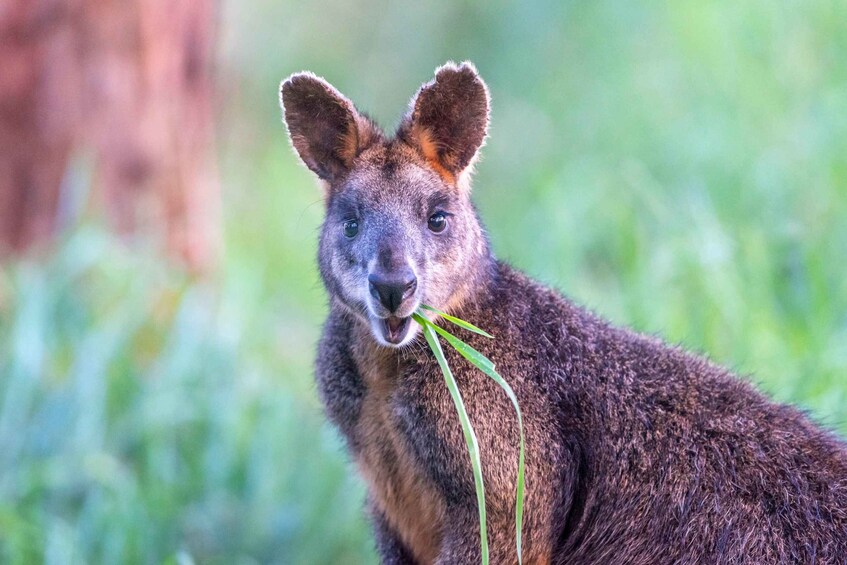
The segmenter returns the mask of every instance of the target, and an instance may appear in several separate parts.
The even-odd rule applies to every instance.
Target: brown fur
[[[523,412],[527,450],[523,561],[534,564],[847,563],[847,447],[793,407],[775,404],[727,370],[652,338],[613,326],[493,258],[469,196],[469,174],[486,134],[489,101],[486,88],[472,66],[447,64],[417,93],[394,138],[387,138],[330,85],[312,75],[296,74],[283,84],[282,97],[292,142],[302,159],[327,185],[327,214],[321,233],[319,265],[332,302],[317,356],[317,386],[328,415],[342,433],[366,483],[377,548],[384,563],[472,563],[480,561],[479,526],[472,470],[454,407],[439,368],[414,324],[407,327],[400,343],[388,344],[385,323],[405,319],[421,302],[449,311],[491,332],[494,341],[452,327],[458,336],[490,358],[514,389]],[[478,436],[486,490],[491,563],[516,563],[514,522],[518,429],[511,404],[497,385],[448,347],[444,349]],[[390,311],[370,286],[372,273],[415,272],[416,290]],[[438,214],[447,214],[447,228],[436,233],[428,226]],[[351,236],[342,227],[353,218],[359,230]]]
[[[389,523],[401,536],[403,541],[421,562],[433,562],[438,554],[441,524],[444,519],[444,505],[443,498],[425,474],[416,472],[415,463],[402,436],[398,432],[389,409],[389,401],[400,375],[398,364],[389,351],[376,345],[369,332],[360,329],[352,344],[351,353],[366,385],[366,390],[361,407],[361,415],[355,433],[365,439],[356,457],[359,468],[369,487],[372,499],[388,519]]]

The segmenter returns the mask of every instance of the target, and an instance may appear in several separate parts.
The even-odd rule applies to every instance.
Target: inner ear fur
[[[434,80],[422,86],[410,103],[410,110],[398,129],[398,137],[416,149],[439,174],[450,182],[457,182],[462,173],[472,168],[486,137],[489,119],[489,96],[487,87],[471,63],[465,62],[459,65],[448,63],[436,70]]]
[[[304,164],[321,179],[330,183],[349,172],[355,157],[381,136],[379,130],[369,119],[358,112],[352,102],[326,81],[309,72],[300,72],[292,75],[282,82],[280,89],[280,101],[291,142]]]

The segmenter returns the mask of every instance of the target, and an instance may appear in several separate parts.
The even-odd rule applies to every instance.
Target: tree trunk
[[[169,251],[195,268],[206,269],[215,261],[219,242],[219,193],[213,151],[212,67],[216,4],[211,0],[6,0],[0,10],[0,247],[7,252],[42,246],[62,228],[62,182],[72,156],[90,156],[94,164],[94,205],[104,212],[114,229],[123,235],[140,234],[160,238]]]

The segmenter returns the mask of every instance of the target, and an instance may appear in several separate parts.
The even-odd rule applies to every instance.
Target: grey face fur
[[[481,274],[474,271],[490,251],[470,199],[469,174],[484,139],[488,121],[488,93],[472,65],[447,65],[437,70],[435,80],[420,88],[394,138],[388,138],[331,85],[307,72],[293,75],[281,84],[281,100],[292,143],[304,163],[320,177],[325,192],[326,214],[320,237],[319,261],[322,278],[331,296],[369,326],[376,340],[383,345],[402,346],[411,342],[420,328],[409,318],[422,302],[446,310],[458,305]]]

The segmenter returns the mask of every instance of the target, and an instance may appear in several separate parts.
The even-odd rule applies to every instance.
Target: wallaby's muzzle
[[[377,318],[372,320],[373,331],[389,345],[399,345],[405,341],[409,335],[411,326],[411,314],[418,306],[418,299],[417,294],[418,282],[414,272],[410,266],[403,265],[388,269],[379,267],[373,270],[368,276],[368,286],[371,299],[370,310]]]

